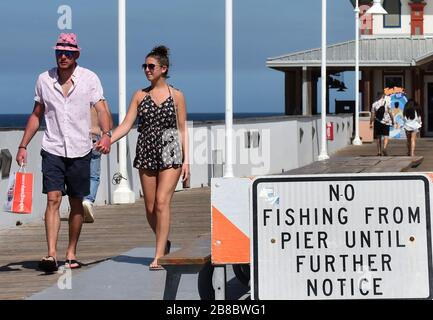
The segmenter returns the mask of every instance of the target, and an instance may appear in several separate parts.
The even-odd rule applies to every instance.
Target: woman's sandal
[[[156,271],[165,270],[161,265],[157,264],[155,265],[149,265],[149,270],[152,271]],[[171,245],[171,241],[167,240],[164,253],[165,255],[170,253]]]
[[[149,271],[156,271],[165,270],[162,266],[157,264],[158,265],[151,266],[153,265],[149,265]]]
[[[74,269],[78,269],[82,267],[82,263],[74,259],[66,259],[65,262],[65,267],[67,268]]]
[[[47,273],[54,272],[58,271],[58,267],[57,260],[52,256],[46,256],[42,258],[38,265],[38,268],[43,271]]]

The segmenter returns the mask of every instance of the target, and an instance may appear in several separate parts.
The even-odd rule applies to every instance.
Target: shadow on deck
[[[74,272],[80,273],[99,263],[138,247],[147,247],[154,248],[154,235],[148,224],[145,216],[143,200],[139,200],[135,203],[124,205],[111,205],[95,207],[95,222],[91,224],[84,224],[79,242],[77,256],[84,264],[83,268]],[[9,229],[0,231],[0,286],[0,299],[23,299],[56,283],[59,278],[58,274],[47,275],[36,270],[39,259],[46,254],[45,230],[43,224],[32,223]],[[181,247],[200,234],[210,231],[210,188],[201,188],[177,192],[173,196],[170,238],[174,247]],[[58,258],[62,265],[67,245],[67,222],[62,220],[58,246]]]

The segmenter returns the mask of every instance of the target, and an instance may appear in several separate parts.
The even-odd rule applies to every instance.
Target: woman
[[[373,103],[371,111],[370,126],[373,130],[374,139],[377,139],[377,144],[378,156],[388,156],[387,147],[389,139],[390,126],[394,124],[393,116],[389,106],[390,103],[389,98],[382,94],[380,94],[377,101]]]
[[[406,133],[407,143],[407,150],[408,148],[407,156],[414,156],[415,147],[416,141],[416,137],[422,125],[420,113],[418,104],[411,98],[406,105],[403,112],[404,120],[404,128]]]
[[[168,239],[170,220],[170,203],[178,181],[181,175],[185,183],[189,178],[190,174],[188,154],[188,141],[186,121],[186,108],[184,96],[182,92],[168,85],[167,81],[170,64],[168,54],[168,49],[164,46],[157,46],[148,54],[142,67],[147,78],[150,82],[150,86],[144,89],[136,91],[132,98],[125,120],[114,130],[111,140],[112,144],[127,134],[138,116],[138,129],[139,135],[136,148],[136,155],[133,165],[138,169],[144,196],[147,220],[156,236],[156,244],[155,257],[149,267],[150,270],[161,270],[162,268],[158,263],[158,258],[169,252],[171,243]]]

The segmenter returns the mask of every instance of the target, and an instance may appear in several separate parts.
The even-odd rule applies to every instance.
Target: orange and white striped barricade
[[[249,280],[250,244],[250,194],[252,178],[235,178],[213,178],[211,183],[211,260],[214,267],[213,283],[215,290],[215,295],[216,299],[224,299],[225,295],[225,280],[226,276],[225,265],[232,265],[238,279],[247,284]]]

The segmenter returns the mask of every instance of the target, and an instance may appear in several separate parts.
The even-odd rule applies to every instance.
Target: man
[[[110,125],[109,116],[104,106],[103,90],[99,79],[95,73],[76,64],[81,52],[76,35],[72,33],[61,33],[54,48],[57,63],[56,67],[39,75],[35,86],[34,109],[28,120],[16,157],[17,164],[25,164],[27,160],[27,147],[40,125],[40,120],[44,115],[46,126],[43,138],[41,154],[42,158],[43,192],[47,194],[47,205],[45,213],[45,224],[48,253],[39,263],[39,268],[46,272],[55,272],[58,268],[56,247],[60,223],[59,209],[63,195],[68,195],[71,209],[69,216],[69,244],[67,249],[65,266],[72,269],[81,267],[81,263],[76,260],[76,249],[82,225],[83,213],[82,198],[89,194],[90,174],[90,163],[92,144],[90,133],[90,108],[94,107],[98,113],[98,117],[103,133],[100,143],[101,152],[106,153],[110,152]]]
[[[83,203],[84,214],[83,223],[94,223],[94,211],[93,206],[96,199],[98,189],[100,182],[101,153],[95,149],[92,151],[90,167],[90,193],[84,198]],[[95,108],[91,108],[91,130],[92,140],[94,144],[100,140],[102,133],[101,129],[98,122],[98,117]],[[113,123],[111,113],[108,107],[108,104],[104,100],[104,106],[110,117],[110,130],[112,129]]]
[[[390,97],[385,95],[381,93],[378,93],[377,100],[373,104],[371,110],[370,124],[370,128],[373,128],[373,135],[377,142],[377,156],[388,156],[387,148],[389,139],[390,126],[394,125],[394,121],[392,113],[390,107]]]

